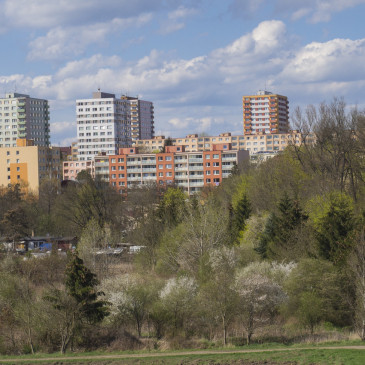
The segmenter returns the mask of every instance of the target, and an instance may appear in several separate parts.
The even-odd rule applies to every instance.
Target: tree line
[[[104,348],[125,349],[159,345],[164,341],[172,347],[235,343],[250,343],[255,340],[294,340],[298,334],[314,335],[325,328],[336,328],[338,332],[354,331],[365,341],[365,242],[364,238],[365,206],[364,156],[365,152],[365,114],[355,109],[349,111],[342,99],[334,99],[332,103],[295,111],[293,121],[303,134],[301,146],[294,144],[277,156],[262,163],[239,166],[219,187],[207,188],[191,198],[174,186],[162,192],[151,186],[132,189],[126,199],[101,181],[94,180],[86,173],[79,174],[77,183],[62,189],[52,180],[42,183],[39,197],[23,195],[17,187],[3,188],[0,195],[0,235],[14,240],[33,231],[43,234],[79,236],[77,253],[67,258],[54,253],[43,259],[17,257],[3,253],[0,263],[0,349],[2,353]],[[98,249],[110,247],[120,242],[131,242],[144,248],[130,260],[95,255]]]

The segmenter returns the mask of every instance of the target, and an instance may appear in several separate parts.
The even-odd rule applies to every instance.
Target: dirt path
[[[132,354],[118,354],[86,356],[49,357],[39,358],[34,357],[24,358],[18,358],[0,359],[0,363],[9,363],[13,364],[27,361],[35,363],[35,362],[44,363],[50,362],[59,363],[60,361],[73,360],[88,360],[92,361],[97,360],[111,360],[147,358],[168,357],[173,356],[175,357],[193,355],[205,355],[228,354],[235,354],[256,353],[269,352],[292,351],[308,350],[345,349],[353,349],[365,351],[365,346],[326,346],[322,347],[314,347],[292,348],[255,349],[239,350],[223,350],[219,351],[209,350],[187,351],[183,352],[168,352],[154,353]]]

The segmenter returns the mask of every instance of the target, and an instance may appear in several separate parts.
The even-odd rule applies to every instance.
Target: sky
[[[13,91],[50,100],[51,140],[53,145],[66,146],[76,139],[75,100],[88,98],[99,88],[103,91],[113,93],[118,97],[125,94],[153,102],[155,109],[155,134],[180,138],[191,133],[204,133],[211,135],[227,132],[242,134],[242,95],[252,95],[262,89],[288,96],[291,113],[297,105],[305,109],[306,105],[332,101],[334,97],[343,97],[349,107],[365,108],[365,0],[102,0],[0,0],[0,95]]]

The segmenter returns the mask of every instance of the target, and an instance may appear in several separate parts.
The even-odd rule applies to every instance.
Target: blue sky
[[[103,91],[116,93],[117,97],[125,93],[155,102],[155,133],[179,137],[191,133],[206,133],[212,135],[228,131],[237,134],[242,133],[242,95],[250,95],[263,88],[289,97],[290,109],[331,100],[335,97],[343,97],[349,106],[365,107],[365,0],[102,0],[0,0],[0,40],[1,44],[0,93],[15,91],[50,100],[51,109],[51,141],[57,145],[66,145],[76,139],[75,100],[89,97],[99,86]]]

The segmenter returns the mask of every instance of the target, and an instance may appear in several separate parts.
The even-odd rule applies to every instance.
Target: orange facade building
[[[110,184],[122,192],[134,186],[152,183],[162,186],[173,184],[180,187],[189,194],[195,193],[200,191],[207,186],[216,186],[220,184],[224,178],[228,177],[231,173],[232,168],[236,165],[240,165],[243,161],[249,159],[249,153],[244,150],[232,150],[230,144],[215,144],[210,151],[194,152],[186,152],[184,146],[166,146],[166,151],[159,153],[138,153],[138,149],[134,148],[121,148],[118,155],[113,156],[109,156],[109,180]]]
[[[249,135],[261,133],[270,134],[285,133],[289,133],[289,103],[287,97],[266,91],[260,91],[255,95],[243,96],[243,127],[244,135]]]

